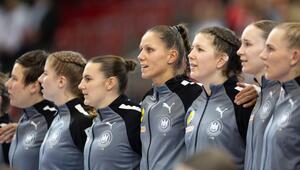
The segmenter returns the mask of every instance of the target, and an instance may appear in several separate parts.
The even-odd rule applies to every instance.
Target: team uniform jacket
[[[280,82],[268,80],[262,77],[261,92],[257,100],[256,104],[250,117],[247,134],[246,145],[245,166],[245,170],[259,170],[260,168],[262,155],[263,136],[267,125],[274,111],[274,109],[280,93],[281,86]]]
[[[184,143],[184,123],[185,113],[192,103],[199,95],[201,92],[201,87],[198,85],[189,81],[187,77],[183,76],[177,76],[167,81],[163,86],[155,87],[148,92],[141,104],[142,108],[141,136],[142,144],[142,157],[140,169],[145,170],[169,170],[173,168],[175,163],[176,163],[181,159],[185,157],[186,151]]]
[[[282,84],[282,89],[277,103],[276,104],[275,111],[272,116],[267,126],[264,134],[263,145],[263,150],[261,164],[261,170],[296,170],[300,169],[300,104],[300,76],[294,79],[286,82]]]
[[[3,164],[9,164],[8,155],[10,144],[11,143],[2,143],[0,146],[0,165]],[[0,117],[0,121],[1,125],[3,123],[5,124],[9,123],[10,119],[9,121],[9,117],[7,113],[4,114],[4,115]]]
[[[46,100],[43,100],[32,107],[23,109],[23,114],[19,121],[18,126],[16,130],[15,135],[12,141],[9,152],[9,159],[11,168],[17,170],[39,170],[39,154],[40,148],[46,134],[46,133],[50,126],[57,112],[56,108],[55,108],[54,104]]]
[[[45,139],[41,147],[40,152],[40,163],[39,170],[82,170],[84,167],[83,151],[86,138],[85,129],[91,126],[92,122],[92,118],[88,116],[88,114],[84,108],[83,99],[76,98],[63,105],[58,107],[58,114],[54,120],[46,135]]]
[[[235,96],[238,92],[235,88],[237,81],[235,77],[229,79],[221,85],[210,85],[212,95],[208,96],[204,88],[200,96],[193,102],[192,106],[188,109],[186,121],[186,130],[185,139],[188,155],[191,155],[211,147],[217,147],[228,151],[232,156],[239,170],[243,169],[245,150],[245,141],[248,123],[252,108],[245,109],[241,106],[236,105],[233,101]]]
[[[140,127],[140,122],[141,116],[140,107],[136,104],[132,103],[125,95],[121,95],[115,100],[107,107],[103,108],[97,110],[98,114],[94,120],[93,124],[90,128],[86,130],[87,135],[87,139],[84,150],[84,170],[134,170],[139,169],[141,154]]]

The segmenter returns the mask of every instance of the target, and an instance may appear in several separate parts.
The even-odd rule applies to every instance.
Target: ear
[[[222,53],[218,55],[217,58],[216,68],[218,68],[219,69],[224,67],[228,61],[229,60],[229,56],[227,54],[223,53]]]
[[[29,84],[30,92],[30,93],[34,94],[35,93],[39,93],[41,89],[41,87],[39,81],[35,81],[34,83]]]
[[[290,58],[290,65],[293,66],[297,65],[299,63],[300,59],[300,50],[296,49],[294,50],[293,50],[291,55]]]
[[[57,79],[58,83],[58,87],[60,88],[64,88],[66,86],[67,82],[67,78],[64,76],[58,76],[58,81]]]
[[[110,77],[106,79],[105,82],[105,88],[109,91],[115,88],[118,82],[116,77]]]
[[[178,55],[179,55],[177,50],[173,49],[172,48],[169,52],[168,59],[167,63],[170,64],[176,63],[177,59],[178,59]]]

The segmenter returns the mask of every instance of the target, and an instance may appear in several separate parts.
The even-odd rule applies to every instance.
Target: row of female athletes
[[[87,62],[80,53],[69,51],[62,51],[49,54],[40,50],[28,52],[16,60],[9,79],[6,83],[11,105],[23,108],[24,113],[17,125],[9,124],[0,128],[1,141],[10,141],[10,135],[14,133],[9,152],[9,164],[15,170],[89,169],[98,170],[141,169],[166,170],[175,168],[179,162],[187,157],[210,147],[222,149],[229,152],[238,170],[293,170],[300,169],[300,48],[300,23],[279,23],[267,20],[252,23],[245,28],[240,39],[228,28],[218,27],[211,27],[200,29],[195,36],[190,47],[186,28],[182,25],[170,26],[160,25],[147,30],[140,42],[138,60],[141,68],[142,78],[152,80],[153,88],[148,91],[140,104],[135,104],[124,94],[127,84],[127,72],[135,70],[136,62],[112,55],[94,57]],[[256,86],[240,83],[242,72],[254,75]]]

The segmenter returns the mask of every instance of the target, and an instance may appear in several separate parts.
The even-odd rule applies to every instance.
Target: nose
[[[81,91],[83,88],[83,78],[78,86],[78,87]]]
[[[5,87],[8,88],[10,87],[10,80],[12,79],[8,79],[5,83]]]
[[[43,75],[45,74],[43,74],[39,76],[38,80],[41,84],[43,81]]]
[[[188,59],[190,60],[194,59],[195,55],[194,57],[194,49],[192,49],[188,55]]]
[[[140,51],[140,52],[137,58],[138,58],[139,61],[141,61],[145,60],[145,56],[143,52],[144,51]]]
[[[238,55],[240,56],[244,54],[244,50],[242,45],[238,50],[237,52],[237,56]]]

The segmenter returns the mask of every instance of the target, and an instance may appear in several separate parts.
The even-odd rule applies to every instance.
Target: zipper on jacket
[[[204,114],[206,110],[210,97],[210,95],[209,97],[204,89],[204,93],[205,92],[207,97],[204,109],[199,121],[198,125],[197,126],[196,136],[195,141],[195,146],[194,149],[195,147],[194,153],[197,153],[197,146],[198,136],[200,125],[204,116]]]
[[[152,138],[151,130],[150,119],[150,113],[152,109],[158,102],[158,93],[155,100],[156,101],[152,104],[154,105],[151,105],[148,111],[148,120],[149,134],[149,145],[147,151],[147,168],[148,170],[150,169],[149,164],[149,152],[151,144]]]
[[[254,123],[255,119],[254,121],[256,115],[254,115],[254,117],[252,121],[252,125],[251,130],[252,130],[251,139],[251,144],[250,142],[251,148],[251,156],[250,169],[254,168],[253,167],[254,149],[253,150],[254,145],[254,138],[253,140],[254,134],[254,129],[255,131],[254,127],[255,125]],[[258,102],[260,102],[259,108],[256,110],[259,111],[261,109],[263,101],[263,89],[261,89],[261,94],[260,99],[262,99]],[[257,111],[256,113],[258,113]]]
[[[92,169],[90,167],[91,162],[90,164],[91,160],[90,158],[92,146],[94,142],[94,131],[93,133],[94,129],[94,125],[92,125],[91,129],[92,133],[91,131],[92,135],[92,140],[89,147],[88,158],[88,170]]]

